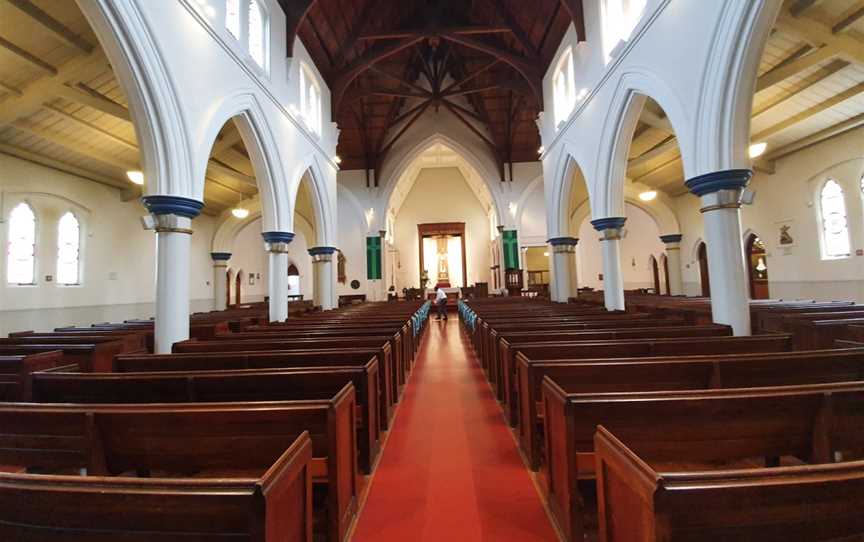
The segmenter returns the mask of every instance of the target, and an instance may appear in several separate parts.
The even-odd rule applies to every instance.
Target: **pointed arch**
[[[253,91],[249,89],[240,91],[225,98],[214,106],[210,123],[203,128],[200,139],[204,144],[199,148],[206,149],[207,155],[195,162],[196,191],[203,195],[206,171],[210,153],[222,128],[230,119],[234,121],[251,161],[257,184],[263,220],[263,231],[290,231],[290,220],[291,200],[286,190],[287,184],[282,166],[283,162],[276,139],[258,100]]]
[[[291,219],[289,231],[293,231],[297,198],[302,184],[306,180],[312,202],[314,213],[314,227],[316,239],[309,239],[310,244],[321,246],[333,246],[336,242],[336,221],[335,212],[331,207],[331,203],[335,205],[336,197],[331,198],[328,193],[327,182],[317,156],[313,154],[308,156],[294,171],[292,178],[297,180],[291,184]]]
[[[579,173],[585,182],[588,199],[580,207],[586,206],[590,210],[592,206],[592,200],[593,184],[586,175],[585,170],[576,157],[575,150],[568,144],[564,144],[555,171],[554,182],[552,187],[551,204],[547,203],[548,207],[547,214],[548,219],[547,232],[550,238],[569,235],[570,221],[572,211],[570,207],[575,175]]]

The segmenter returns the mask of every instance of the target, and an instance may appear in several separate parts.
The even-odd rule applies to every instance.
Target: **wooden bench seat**
[[[598,426],[602,425],[627,442],[642,456],[667,464],[682,461],[702,464],[707,471],[728,462],[762,457],[764,465],[772,465],[781,456],[792,456],[811,463],[833,463],[837,453],[860,454],[864,449],[864,435],[860,430],[864,417],[864,382],[803,385],[799,386],[690,391],[635,392],[595,394],[569,394],[548,377],[543,381],[543,394],[549,505],[569,541],[580,541],[597,519],[584,511],[592,495],[583,490],[594,487],[595,464],[593,436]]]
[[[518,375],[515,370],[517,356],[521,356],[529,360],[542,360],[592,358],[627,358],[657,356],[711,354],[770,352],[783,352],[792,350],[792,336],[788,334],[742,337],[689,337],[628,339],[601,341],[573,341],[525,343],[510,343],[505,340],[501,340],[500,351],[506,365],[503,369],[505,397],[504,404],[505,414],[512,426],[518,423],[518,412],[520,399],[518,395]]]
[[[127,373],[84,373],[42,372],[33,374],[32,395],[24,400],[45,403],[129,403],[269,401],[323,399],[334,396],[349,382],[355,387],[358,416],[357,424],[359,464],[361,470],[369,475],[379,451],[381,438],[378,420],[378,360],[373,358],[364,366],[346,366],[279,369],[261,369]]]
[[[864,347],[852,349],[784,352],[776,353],[598,359],[589,359],[574,361],[530,361],[522,357],[517,361],[519,377],[519,443],[534,470],[540,467],[543,443],[541,385],[544,378],[548,377],[568,393],[591,393],[711,389],[776,386],[864,380]]]
[[[203,478],[148,478],[44,475],[0,472],[0,540],[21,541],[144,542],[189,540],[269,542],[312,542],[312,479],[310,470],[313,446],[308,432],[302,432],[260,475],[245,479]]]
[[[204,353],[187,353],[135,356],[130,355],[116,356],[111,372],[149,372],[227,370],[262,369],[300,369],[309,367],[364,366],[375,360],[378,365],[378,384],[379,400],[377,401],[379,414],[378,424],[382,431],[387,429],[392,412],[393,400],[390,396],[386,378],[382,373],[383,366],[378,355],[378,349],[360,348],[343,349],[303,349],[291,351],[247,351]]]
[[[864,461],[781,467],[708,471],[677,468],[673,470],[651,463],[650,456],[633,451],[601,425],[595,437],[599,531],[599,539],[605,542],[703,540],[783,542],[793,540],[829,540],[850,542],[864,538]]]
[[[216,475],[225,470],[264,473],[303,431],[309,431],[312,443],[312,471],[323,475],[315,484],[326,493],[325,523],[328,540],[343,540],[356,511],[357,492],[355,394],[353,386],[348,384],[330,399],[297,401],[193,404],[172,403],[113,405],[11,403],[0,406],[0,464],[19,465],[41,474],[64,474],[74,470],[87,469],[87,475],[104,476],[139,472],[181,477]]]
[[[31,343],[25,341],[21,342],[0,344],[0,356],[15,355],[26,355],[61,350],[65,363],[76,363],[80,370],[86,372],[98,371],[102,372],[109,370],[114,356],[122,353],[123,345],[121,341],[113,340],[104,340],[97,342],[93,339],[81,344],[76,341],[60,340],[51,339],[50,341]]]
[[[31,394],[32,376],[34,372],[61,366],[67,363],[60,350],[39,353],[16,355],[0,355],[0,401],[26,401]]]
[[[143,331],[129,330],[117,330],[101,331],[89,329],[85,331],[66,331],[42,332],[26,331],[10,333],[8,338],[12,339],[43,340],[47,339],[60,338],[72,337],[86,339],[87,337],[106,338],[114,340],[119,340],[123,342],[123,353],[147,353],[147,332]]]

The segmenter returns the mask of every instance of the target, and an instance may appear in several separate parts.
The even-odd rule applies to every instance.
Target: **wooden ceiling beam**
[[[475,126],[461,115],[459,111],[451,102],[445,101],[443,103],[448,110],[467,127],[485,143],[489,146],[495,156],[499,158],[499,151],[497,145],[488,137],[484,134]],[[459,107],[462,111],[465,111],[464,108]]]
[[[627,165],[628,169],[642,166],[651,161],[668,153],[679,149],[677,140],[674,136],[668,138],[658,145],[652,148],[646,152],[636,157],[629,160]]]
[[[824,46],[813,51],[790,62],[781,65],[766,72],[758,77],[755,92],[759,92],[801,72],[821,63],[838,55],[840,51],[836,47]]]
[[[110,140],[115,143],[124,147],[128,150],[138,151],[138,147],[136,143],[122,138],[89,122],[63,110],[45,103],[43,108],[53,114],[65,119],[73,122],[79,126],[83,127],[92,132]]]
[[[130,183],[124,179],[109,176],[84,168],[70,164],[61,161],[23,148],[0,142],[0,152],[26,161],[89,180],[108,187],[122,190],[130,188]]]
[[[316,0],[277,0],[285,15],[286,33],[286,45],[287,57],[293,57],[293,46],[300,26],[316,2]]]
[[[788,91],[783,91],[753,109],[752,116],[755,117],[773,108],[798,95],[842,70],[850,65],[850,63],[840,59],[836,59],[827,65],[817,70],[812,74],[803,79],[799,85]]]
[[[864,126],[864,114],[860,114],[856,116],[818,131],[799,140],[769,152],[765,157],[768,160],[775,160],[840,135],[854,129]]]
[[[10,85],[4,83],[0,80],[0,87],[3,91],[19,97],[23,96],[23,92],[20,90]]]
[[[4,0],[8,3],[20,10],[42,27],[50,32],[58,39],[70,46],[85,54],[89,54],[93,51],[94,46],[82,37],[76,34],[67,27],[34,4],[29,0]]]
[[[837,49],[841,55],[854,62],[864,64],[864,42],[847,33],[836,34],[832,31],[832,27],[809,17],[793,17],[782,12],[776,22],[777,28],[795,35],[814,46],[827,46]]]
[[[504,22],[506,26],[512,33],[527,54],[537,56],[538,50],[526,33],[519,25],[513,16],[504,4],[503,0],[489,0],[497,14]]]
[[[50,75],[51,76],[56,76],[58,72],[57,68],[4,38],[0,37],[0,48],[5,49],[22,60]]]
[[[586,35],[584,15],[583,4],[583,0],[561,0],[561,2],[568,14],[576,30],[578,39],[581,42],[586,41]]]
[[[419,108],[411,119],[402,126],[402,127],[383,148],[379,156],[379,160],[381,160],[398,140],[424,113],[431,103],[431,101],[427,101]]]
[[[55,95],[64,99],[70,101],[92,108],[121,120],[128,122],[132,122],[131,114],[126,107],[90,89],[86,90],[80,86],[72,87],[65,85],[61,85],[56,88]]]
[[[468,75],[460,80],[453,82],[442,90],[442,95],[447,95],[451,89],[463,86],[485,72],[502,62],[500,59],[496,58],[478,70],[474,70]]]
[[[857,5],[853,5],[848,11],[841,15],[839,21],[834,24],[831,29],[833,34],[837,34],[844,31],[864,17],[864,2]]]
[[[382,17],[386,17],[386,13],[382,13],[382,11],[391,9],[395,3],[387,0],[375,0],[369,3],[361,16],[359,21],[351,31],[347,38],[341,42],[337,51],[334,55],[334,64],[337,66],[343,66],[348,51],[354,48],[359,40],[360,35],[364,33],[372,21]]]
[[[93,54],[77,56],[60,66],[56,75],[39,79],[27,85],[21,89],[22,95],[7,99],[0,103],[0,126],[7,124],[19,118],[28,116],[40,108],[45,101],[55,96],[58,88],[64,85],[67,81],[85,79],[102,73],[109,64],[100,49],[94,49]]]
[[[121,160],[116,153],[103,151],[83,144],[64,135],[49,129],[40,127],[26,121],[18,120],[12,124],[17,129],[38,137],[52,143],[63,147],[85,158],[89,158],[107,165],[124,171],[140,169],[140,163],[136,162]]]
[[[432,95],[428,90],[407,80],[403,77],[390,73],[373,65],[367,69],[372,72],[391,79],[414,90],[424,96],[428,97]]]
[[[789,10],[791,15],[794,17],[797,17],[801,15],[806,11],[820,4],[824,0],[794,0]]]
[[[772,136],[825,111],[845,101],[864,93],[864,81],[830,98],[787,118],[781,122],[765,129],[751,136],[753,141],[762,141],[766,138]]]

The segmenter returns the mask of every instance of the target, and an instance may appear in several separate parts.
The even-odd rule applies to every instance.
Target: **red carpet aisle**
[[[370,493],[353,538],[353,542],[488,541],[557,541],[556,537],[490,389],[454,316],[446,323],[432,320],[392,432],[372,483]]]

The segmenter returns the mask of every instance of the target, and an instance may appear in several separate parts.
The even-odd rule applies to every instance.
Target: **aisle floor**
[[[369,496],[363,508],[352,540],[356,542],[483,541],[554,542],[558,540],[495,399],[475,358],[468,339],[460,329],[457,318],[453,316],[446,322],[431,320],[382,457],[372,481]]]

